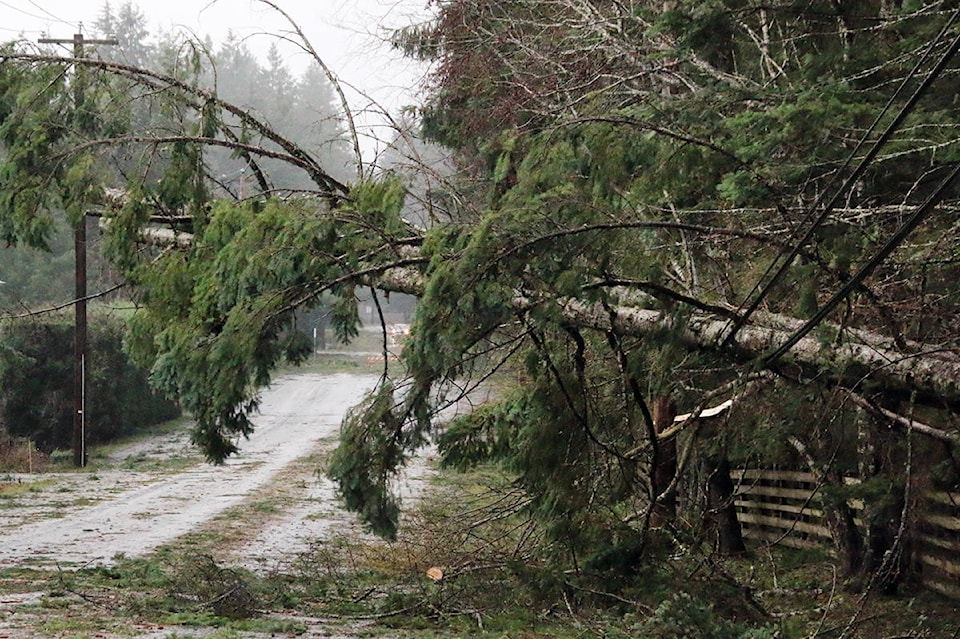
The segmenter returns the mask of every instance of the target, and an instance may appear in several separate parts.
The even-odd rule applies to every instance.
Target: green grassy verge
[[[292,481],[226,513],[212,525],[144,558],[119,558],[113,567],[64,571],[17,568],[0,569],[0,601],[24,603],[0,610],[0,624],[5,616],[34,617],[51,636],[137,636],[138,628],[175,627],[179,636],[236,637],[296,636],[313,627],[335,636],[434,639],[471,636],[483,639],[568,639],[585,637],[667,639],[698,637],[714,639],[923,637],[934,639],[955,637],[960,624],[956,604],[921,590],[907,597],[868,597],[844,591],[834,578],[833,558],[825,552],[755,549],[750,556],[729,560],[714,557],[674,555],[641,570],[634,580],[565,566],[536,523],[524,516],[525,496],[502,475],[489,469],[466,474],[441,473],[431,494],[405,519],[398,542],[388,543],[345,532],[317,540],[282,572],[259,575],[230,565],[219,550],[238,549],[256,526],[255,517],[269,518],[282,511],[298,488]]]
[[[319,451],[237,506],[228,509],[205,525],[143,558],[118,558],[112,566],[63,571],[54,568],[0,567],[0,629],[34,625],[50,637],[126,637],[164,628],[177,637],[247,637],[294,636],[315,630],[338,637],[369,637],[517,639],[630,638],[657,639],[703,638],[710,639],[891,638],[954,639],[960,635],[960,615],[956,603],[919,589],[898,598],[845,591],[836,576],[834,559],[829,552],[755,548],[746,557],[722,558],[702,552],[665,552],[628,575],[580,566],[566,549],[550,542],[544,530],[525,514],[526,495],[501,471],[489,467],[465,473],[439,471],[421,502],[408,508],[397,542],[386,543],[339,526],[286,563],[283,569],[260,575],[238,567],[235,558],[263,525],[282,516],[295,504],[326,457]],[[32,488],[0,480],[0,508],[6,490],[13,500]]]

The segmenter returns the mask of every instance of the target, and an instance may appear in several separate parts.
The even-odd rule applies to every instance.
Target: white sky
[[[325,62],[345,84],[356,86],[392,112],[416,102],[416,90],[424,72],[423,67],[401,57],[383,42],[390,28],[417,23],[427,17],[426,0],[274,0],[298,24]],[[150,32],[175,30],[211,37],[215,44],[222,42],[229,31],[244,38],[253,52],[263,54],[276,39],[269,35],[289,31],[289,26],[281,16],[258,0],[133,0],[148,20]],[[83,31],[89,34],[106,0],[0,0],[0,42],[21,37],[33,40],[42,37],[71,38],[81,24],[88,25]],[[306,55],[287,43],[277,42],[291,69],[298,76],[310,61]],[[361,121],[372,127],[378,119],[364,114],[370,101],[344,87],[353,108]],[[125,0],[110,0],[111,7],[116,10]]]

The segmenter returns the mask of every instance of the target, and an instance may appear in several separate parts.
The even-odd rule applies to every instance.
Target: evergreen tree
[[[522,381],[516,391],[449,427],[440,448],[449,464],[501,462],[528,494],[529,508],[549,530],[558,561],[629,580],[666,554],[708,545],[701,523],[709,523],[722,552],[741,549],[730,517],[731,483],[718,476],[732,465],[788,464],[813,470],[827,487],[826,509],[851,571],[874,564],[852,541],[844,474],[860,473],[876,540],[890,539],[888,516],[916,481],[956,488],[956,407],[960,402],[956,230],[951,217],[930,212],[957,209],[956,9],[941,3],[742,1],[450,0],[438,4],[438,20],[398,38],[398,44],[437,63],[420,130],[456,151],[457,181],[444,191],[446,211],[423,230],[402,218],[407,188],[392,174],[347,185],[316,151],[316,139],[270,126],[268,107],[249,82],[263,71],[236,40],[219,50],[215,85],[198,49],[171,59],[167,73],[137,72],[107,63],[83,62],[106,76],[134,81],[158,117],[121,143],[141,151],[139,170],[122,173],[128,196],[110,212],[111,247],[144,306],[133,322],[132,347],[160,387],[178,396],[197,418],[196,440],[214,462],[235,452],[234,438],[250,432],[257,391],[280,361],[302,359],[310,344],[296,326],[296,312],[328,300],[341,339],[358,330],[357,287],[372,285],[421,296],[404,358],[408,379],[387,379],[347,421],[330,469],[347,503],[383,534],[395,534],[399,502],[389,491],[393,475],[411,451],[438,433],[432,418],[446,395],[507,367]],[[0,54],[0,134],[10,150],[4,159],[0,220],[4,237],[42,243],[49,229],[49,206],[57,197],[74,206],[90,199],[95,163],[81,151],[61,68],[72,63],[9,49]],[[255,183],[241,203],[214,165],[210,148],[225,149]],[[894,440],[875,437],[881,425],[932,437],[926,464],[913,464]],[[279,199],[271,162],[294,166],[316,198]],[[316,75],[299,88],[327,122],[329,88]],[[731,403],[718,424],[697,416],[726,398]],[[868,463],[850,443],[859,434],[882,464]],[[870,553],[894,556],[905,547],[900,534]],[[122,104],[105,78],[99,104]],[[693,512],[673,520],[681,489]]]
[[[135,67],[147,67],[151,65],[155,56],[152,45],[149,41],[149,31],[146,17],[137,5],[130,0],[125,0],[115,12],[109,2],[105,2],[94,25],[97,32],[103,36],[116,38],[119,43],[109,48],[104,49],[101,53],[105,58],[125,63]]]
[[[939,239],[955,232],[933,217],[914,216],[917,226],[903,226],[903,210],[922,210],[928,196],[953,207],[958,194],[956,118],[941,96],[954,94],[955,72],[934,71],[937,58],[954,70],[957,44],[938,2],[899,7],[880,3],[637,2],[442,2],[435,24],[411,30],[398,40],[409,52],[436,60],[433,91],[424,110],[424,132],[459,151],[458,162],[470,177],[461,191],[475,224],[430,234],[431,264],[406,360],[416,382],[398,411],[411,417],[430,413],[433,390],[474,370],[500,366],[497,344],[522,344],[525,385],[520,394],[448,431],[442,445],[451,463],[492,457],[506,461],[532,496],[532,508],[578,556],[625,544],[626,555],[640,561],[649,542],[630,534],[658,525],[677,488],[696,476],[681,462],[664,479],[660,471],[672,446],[700,453],[709,477],[730,464],[777,459],[819,472],[842,494],[839,476],[857,469],[856,456],[838,456],[858,411],[838,408],[827,416],[796,420],[806,399],[833,406],[838,392],[806,383],[821,342],[842,348],[881,336],[892,358],[910,357],[931,340],[956,350],[954,295],[931,294],[929,250],[950,262]],[[732,409],[730,437],[707,438],[705,426],[676,429],[653,409],[666,400],[692,409],[711,388],[738,388],[758,402],[755,369],[764,367],[795,383],[777,383],[780,405],[764,403],[763,422]],[[950,400],[939,391],[902,394],[880,380],[884,366],[837,364],[829,382],[894,409],[906,400],[928,402],[939,423],[953,433]],[[394,421],[370,415],[347,434],[331,473],[348,489],[363,485],[364,471],[350,463],[358,440],[387,456],[396,455],[372,434]],[[638,304],[664,317],[659,330],[632,332],[624,326]],[[786,329],[770,346],[750,345],[743,333],[758,323]],[[731,501],[730,485],[711,481],[702,487],[712,505]],[[418,442],[430,424],[415,419],[393,442]],[[917,104],[906,99],[927,74],[940,87]],[[951,277],[948,266],[932,278],[941,294]],[[743,548],[729,529],[722,531],[726,551]],[[856,554],[847,531],[837,530],[837,544]],[[885,475],[903,490],[909,478]],[[702,313],[720,318],[708,330]],[[800,341],[816,325],[819,337]],[[368,486],[373,504],[383,495]]]
[[[297,81],[295,96],[295,107],[292,111],[290,121],[290,132],[307,140],[306,146],[319,157],[324,158],[324,163],[334,177],[346,183],[354,179],[356,175],[356,159],[352,158],[340,107],[329,80],[317,65],[309,65]]]

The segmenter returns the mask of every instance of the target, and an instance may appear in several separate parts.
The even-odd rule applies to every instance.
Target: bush
[[[73,423],[73,323],[65,317],[48,320],[10,323],[0,328],[0,424],[10,435],[28,437],[43,451],[71,448]],[[91,316],[88,331],[87,386],[87,442],[101,443],[177,416],[180,412],[176,405],[150,389],[145,371],[131,364],[122,349],[124,329],[120,321],[109,316]]]
[[[48,465],[49,456],[36,450],[33,442],[26,438],[14,438],[0,434],[0,470],[7,472],[14,472],[29,473],[41,471]]]
[[[638,627],[639,636],[651,639],[768,639],[779,635],[773,626],[750,628],[718,616],[709,602],[684,592],[679,592],[662,602],[650,617]]]

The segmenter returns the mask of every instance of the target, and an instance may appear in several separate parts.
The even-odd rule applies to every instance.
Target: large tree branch
[[[77,153],[102,146],[143,145],[158,146],[179,143],[194,143],[214,147],[220,147],[250,155],[254,155],[281,160],[304,170],[309,173],[314,170],[314,166],[299,157],[264,148],[256,145],[242,143],[238,141],[210,137],[186,135],[153,136],[147,135],[129,135],[109,138],[100,138],[80,143],[63,152],[50,156],[55,158],[72,153]]]
[[[824,323],[823,328],[834,339],[826,340],[808,336],[801,339],[769,369],[801,379],[819,379],[854,389],[871,386],[893,394],[917,393],[925,402],[943,405],[960,405],[960,356],[951,351],[925,344],[909,343],[907,353],[897,345],[895,338],[861,329],[848,329]],[[537,301],[518,295],[513,304],[516,311],[525,313],[538,304],[551,303],[560,304],[565,319],[579,326],[641,337],[668,328],[676,331],[682,343],[691,350],[709,350],[745,363],[753,362],[761,368],[764,355],[775,351],[788,342],[802,320],[769,314],[759,314],[752,323],[743,327],[732,341],[722,343],[730,324],[728,318],[701,311],[692,313],[681,326],[673,316],[653,310],[622,304],[608,308],[576,299]],[[353,274],[355,280],[388,291],[421,296],[425,285],[423,272],[416,268],[424,263],[416,248],[408,247],[400,260],[380,266],[374,264]]]
[[[890,423],[915,432],[955,445],[960,444],[960,433],[951,432],[922,423],[879,406],[862,396],[848,390],[847,395],[852,402],[875,416]]]
[[[268,125],[255,117],[247,110],[219,98],[214,91],[192,85],[175,77],[129,65],[93,58],[78,58],[50,55],[19,53],[0,53],[0,61],[12,60],[30,64],[75,64],[99,69],[120,77],[127,77],[142,85],[154,88],[174,88],[194,97],[195,103],[190,105],[200,113],[206,105],[212,105],[234,116],[247,127],[275,143],[289,155],[299,160],[299,165],[307,171],[313,181],[318,185],[329,190],[331,195],[339,198],[349,190],[346,186],[331,176],[319,166],[309,153],[287,138],[278,133]]]
[[[899,349],[894,338],[862,329],[842,329],[835,325],[823,323],[824,331],[837,337],[828,341],[808,336],[798,341],[770,370],[795,377],[832,382],[851,389],[875,387],[891,394],[915,394],[927,403],[942,405],[960,405],[960,355],[935,345],[907,343],[910,353]],[[802,320],[769,314],[757,314],[753,323],[743,327],[731,343],[720,346],[728,329],[728,319],[705,313],[692,313],[683,325],[679,325],[675,317],[653,310],[624,305],[612,306],[613,313],[602,304],[591,304],[578,299],[570,299],[538,302],[519,295],[514,301],[514,309],[524,314],[540,302],[560,304],[564,319],[579,326],[641,337],[669,328],[677,331],[682,343],[691,350],[709,350],[745,363],[756,362],[759,367],[763,356],[787,342]],[[422,294],[424,283],[422,274],[408,269],[395,269],[382,272],[375,284],[384,289],[416,295]]]

